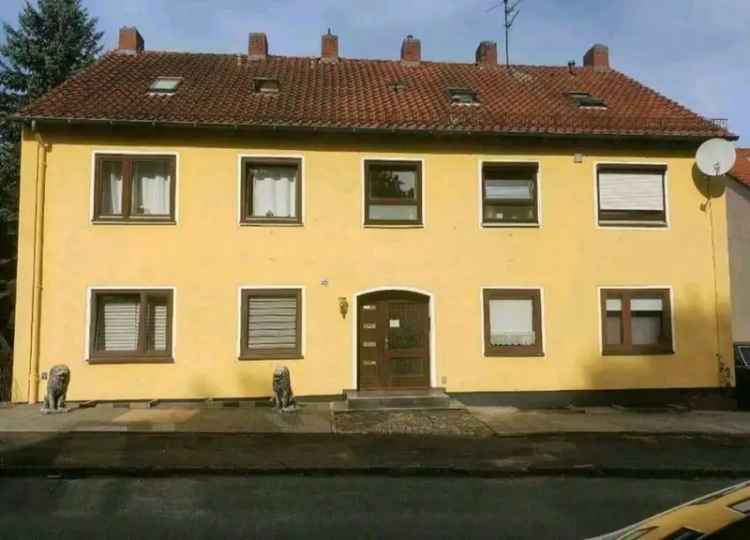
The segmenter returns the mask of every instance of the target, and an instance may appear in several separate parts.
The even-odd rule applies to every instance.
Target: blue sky
[[[706,117],[729,119],[730,129],[742,137],[739,144],[750,147],[750,0],[523,0],[511,36],[511,62],[518,63],[562,65],[573,59],[580,65],[584,52],[596,41],[609,45],[611,65]],[[492,39],[502,44],[501,9],[488,11],[498,0],[83,0],[91,14],[99,18],[106,50],[115,47],[119,26],[137,25],[150,49],[213,52],[244,52],[249,31],[268,32],[270,53],[286,55],[319,55],[320,36],[329,26],[339,37],[342,56],[368,58],[397,58],[403,37],[410,33],[421,39],[424,59],[471,62],[478,41]],[[17,15],[26,0],[1,0],[0,19],[15,24]]]

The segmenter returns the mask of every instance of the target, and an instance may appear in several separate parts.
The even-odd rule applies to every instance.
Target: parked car
[[[750,480],[704,496],[617,531],[596,537],[588,540],[696,540],[700,539],[723,540],[748,540],[750,536]]]
[[[735,343],[734,351],[736,382],[736,392],[738,407],[744,410],[750,410],[750,343]]]

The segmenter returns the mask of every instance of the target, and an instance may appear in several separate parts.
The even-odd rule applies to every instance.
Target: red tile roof
[[[729,173],[729,174],[740,182],[750,187],[750,148],[737,148],[736,153],[736,161],[734,167]]]
[[[177,53],[148,51],[137,55],[111,53],[26,108],[19,116],[28,119],[55,119],[77,121],[153,122],[157,123],[261,127],[368,129],[425,132],[551,135],[693,137],[732,136],[727,131],[615,70],[597,71],[589,67],[576,68],[520,65],[511,67],[453,63],[424,62],[412,67],[397,61],[345,59],[329,64],[314,58],[269,56],[266,60],[249,61],[245,55]],[[148,87],[159,75],[185,78],[173,96],[149,95]],[[587,92],[606,101],[607,109],[579,109],[566,93],[574,91]],[[480,105],[450,104],[448,88],[469,88],[477,93]],[[253,93],[253,81],[257,76],[278,78],[281,90],[276,96]],[[396,92],[392,83],[400,83],[404,86]]]

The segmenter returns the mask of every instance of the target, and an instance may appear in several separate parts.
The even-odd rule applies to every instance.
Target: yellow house
[[[70,400],[245,398],[268,396],[273,369],[288,366],[297,395],[330,397],[348,389],[443,388],[474,403],[609,401],[622,397],[711,391],[733,383],[725,200],[721,187],[707,185],[694,171],[694,151],[704,139],[733,135],[611,68],[607,47],[594,45],[580,66],[502,66],[494,42],[481,42],[472,64],[422,61],[419,39],[405,38],[399,60],[341,59],[336,36],[323,35],[321,57],[269,56],[266,34],[250,34],[248,54],[201,54],[148,51],[135,28],[123,28],[118,48],[20,113],[23,136],[13,400],[38,402],[50,366],[63,362],[71,368]]]

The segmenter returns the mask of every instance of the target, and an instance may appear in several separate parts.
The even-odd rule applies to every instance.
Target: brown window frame
[[[175,224],[175,206],[177,181],[176,170],[176,155],[130,154],[113,154],[96,154],[95,165],[94,221],[100,223],[162,223]],[[170,173],[170,214],[156,215],[141,215],[132,213],[133,165],[137,161],[167,161]],[[121,205],[123,214],[102,214],[103,180],[102,176],[103,170],[103,163],[109,161],[118,161],[122,163],[123,184]]]
[[[385,160],[369,159],[364,162],[365,175],[364,188],[364,224],[374,226],[392,225],[422,227],[423,223],[423,181],[422,162],[415,160]],[[373,167],[380,167],[416,171],[415,199],[377,198],[370,196],[370,184]],[[370,218],[370,208],[373,204],[377,205],[400,206],[417,206],[417,218],[413,220],[387,220]]]
[[[248,225],[302,225],[302,159],[298,158],[272,157],[265,158],[245,157],[242,160],[241,199],[241,214],[240,223]],[[252,206],[250,202],[253,194],[251,177],[248,172],[254,166],[264,167],[273,166],[296,167],[297,171],[295,191],[295,217],[279,217],[255,216],[251,215]]]
[[[597,221],[601,227],[627,227],[631,226],[660,228],[667,227],[667,194],[666,177],[667,167],[663,165],[630,165],[602,164],[597,166],[596,179]],[[662,179],[662,202],[663,210],[659,211],[645,210],[602,210],[600,200],[600,173],[605,172],[636,173],[643,172],[660,172]]]
[[[511,289],[493,288],[483,290],[484,355],[493,357],[508,356],[512,357],[523,356],[544,356],[544,352],[542,320],[541,289]],[[532,325],[537,339],[535,345],[492,345],[491,339],[490,300],[507,300],[510,299],[532,300]]]
[[[522,226],[539,225],[539,190],[538,171],[539,167],[538,163],[527,163],[483,162],[481,172],[481,196],[482,202],[481,207],[482,225],[495,225],[500,224],[506,226],[518,225]],[[494,204],[488,200],[486,196],[486,189],[487,173],[494,170],[508,170],[519,175],[519,180],[524,179],[520,177],[522,172],[533,171],[534,196],[533,201],[533,209],[534,213],[532,218],[522,220],[496,219],[488,218],[485,213],[485,208],[487,204]],[[506,199],[501,203],[508,206],[515,206],[524,207],[529,206],[528,201],[521,199]]]
[[[302,290],[298,288],[285,288],[281,289],[241,289],[241,321],[240,344],[240,360],[290,359],[302,359]],[[252,350],[247,347],[248,335],[248,302],[251,297],[292,297],[296,299],[296,344],[294,348],[275,349],[269,348],[262,351]]]
[[[173,363],[173,345],[174,291],[170,289],[93,289],[89,301],[90,305],[89,354],[88,362],[93,364],[120,363]],[[97,323],[100,316],[100,298],[104,296],[134,296],[140,294],[140,311],[138,345],[137,350],[132,352],[122,351],[105,351],[97,350]],[[146,349],[148,334],[148,302],[150,297],[166,297],[167,303],[166,351],[150,351]]]
[[[665,288],[635,288],[631,289],[603,288],[600,293],[602,349],[603,355],[643,355],[674,354],[673,338],[671,297],[670,290]],[[630,300],[634,298],[653,298],[660,297],[663,303],[662,330],[662,342],[654,345],[632,345],[632,320]],[[608,298],[622,300],[622,318],[620,331],[622,344],[607,344],[607,317],[606,302]]]

